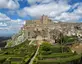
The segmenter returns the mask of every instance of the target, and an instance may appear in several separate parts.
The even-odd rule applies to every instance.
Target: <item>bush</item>
[[[50,51],[52,45],[49,43],[45,42],[41,45],[40,50],[46,51]]]
[[[39,60],[38,59],[37,64],[66,64],[70,63],[71,64],[72,63],[73,64],[77,63],[78,64],[80,59],[81,59],[81,55],[76,55],[69,57],[65,58],[61,58],[53,60],[54,59],[50,60]],[[76,62],[76,60],[77,60],[77,61]]]
[[[70,48],[69,47],[61,46],[63,47],[59,46],[50,45],[46,46],[48,45],[44,45],[40,47],[39,53],[43,55],[56,53],[62,53],[62,51],[65,52],[71,52]]]
[[[52,54],[48,55],[44,55],[40,56],[44,59],[49,58],[64,58],[69,57],[75,55],[72,53],[54,53]],[[39,56],[38,55],[38,57],[39,57]]]
[[[0,64],[3,64],[1,63],[5,62],[6,58],[0,58]]]
[[[6,61],[2,64],[11,64],[11,61]]]

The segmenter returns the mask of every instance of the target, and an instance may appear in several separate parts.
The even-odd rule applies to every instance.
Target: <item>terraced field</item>
[[[82,61],[82,58],[81,53],[79,56],[76,52],[72,53],[69,47],[63,46],[55,46],[48,43],[43,43],[40,47],[39,53],[35,59],[33,64],[82,64],[81,59]]]
[[[21,44],[11,48],[5,48],[1,49],[0,54],[0,64],[28,64],[29,61],[33,55],[36,51],[37,47],[33,45],[29,45],[30,41],[27,40]]]
[[[36,41],[30,41],[26,40],[26,41],[14,47],[6,48],[2,48],[0,52],[0,64],[82,64],[82,56],[80,53],[79,55],[75,52],[73,53],[70,48],[64,45],[53,45],[47,42],[43,42],[40,46],[37,47]]]

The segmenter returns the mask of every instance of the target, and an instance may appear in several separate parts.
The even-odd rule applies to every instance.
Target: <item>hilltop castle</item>
[[[63,35],[70,36],[78,36],[81,40],[82,34],[82,23],[74,23],[60,22],[56,23],[54,22],[46,16],[43,15],[39,20],[30,20],[26,21],[25,25],[23,27],[20,32],[21,33],[19,33],[12,37],[12,41],[13,41],[12,45],[17,45],[21,43],[26,39],[33,40],[31,39],[40,40],[47,40],[54,43],[56,41],[54,40],[58,38],[61,36],[59,36],[61,32]]]
[[[24,31],[25,36],[24,34],[25,38],[30,39],[37,39],[37,37],[40,37],[40,39],[46,39],[49,40],[54,38],[52,37],[56,37],[56,39],[60,32],[61,32],[65,35],[69,36],[73,35],[82,36],[82,29],[81,31],[82,27],[81,25],[82,25],[81,23],[72,23],[62,22],[56,23],[54,22],[46,16],[43,15],[40,20],[30,20],[26,21],[26,24],[25,24],[23,29]]]

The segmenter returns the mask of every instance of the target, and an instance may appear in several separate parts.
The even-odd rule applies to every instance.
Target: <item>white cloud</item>
[[[79,6],[80,4],[81,3],[77,3],[73,5],[72,8],[73,9]]]
[[[55,16],[63,12],[68,10],[70,7],[71,6],[65,3],[60,2],[62,3],[58,2],[60,3],[53,2],[49,2],[51,3],[45,4],[34,5],[30,7],[26,7],[22,10],[18,11],[19,16],[24,17],[25,16],[29,16],[27,15],[34,17],[34,18],[38,18],[43,15],[43,14],[48,16],[51,17]]]
[[[56,2],[61,3],[68,3],[70,1],[68,0],[69,1],[65,0],[27,0],[29,4],[33,5],[38,3],[35,2],[41,3],[39,4],[44,4],[54,2],[58,3]]]
[[[10,31],[14,30],[18,30],[23,26],[25,22],[24,21],[20,19],[14,20],[10,19],[7,15],[0,13],[0,30],[3,30],[1,29],[6,30],[12,30]]]
[[[11,25],[9,27],[10,30],[18,30],[19,31],[24,24],[24,21],[20,19],[16,19],[18,20],[12,20],[10,21]]]
[[[0,13],[0,21],[6,20],[10,20],[10,18],[4,14]]]
[[[20,27],[24,25],[25,23],[26,22],[20,19],[15,19],[17,20],[11,20],[12,24],[13,24],[14,22],[15,26],[19,26]]]
[[[0,0],[0,8],[6,8],[11,9],[15,9],[19,8],[19,3],[17,1],[9,0]]]
[[[36,2],[40,3],[41,4],[48,3],[53,1],[54,3],[54,0],[27,0],[29,4],[33,5],[37,3]]]
[[[82,15],[82,2],[81,4],[80,2],[78,8],[73,12],[80,15]]]
[[[27,0],[29,4],[35,4],[37,1],[38,0]]]
[[[80,18],[81,20],[82,16],[82,3],[77,3],[73,5],[72,8],[78,7],[77,8],[76,10],[75,8],[73,12],[64,12],[60,14],[60,15],[53,18],[51,19],[62,21],[66,22],[66,21],[70,22],[74,22],[74,21],[78,22]]]
[[[73,13],[65,12],[60,15],[55,17],[54,19],[57,20],[66,22],[67,21],[71,22],[76,21],[77,21],[82,17],[78,15]]]
[[[0,22],[0,26],[7,26],[7,24],[5,23]]]
[[[7,27],[4,28],[0,27],[0,31],[5,30],[9,30],[9,28]]]
[[[31,3],[31,6],[30,7],[26,7],[21,10],[18,11],[18,15],[22,17],[30,16],[34,18],[40,18],[43,14],[48,16],[49,17],[53,20],[64,21],[71,21],[69,22],[74,21],[80,21],[78,20],[82,18],[82,3],[76,3],[72,5],[70,5],[67,3],[71,0],[27,0],[30,5]],[[69,10],[75,10],[72,12],[66,12]],[[39,2],[40,4],[39,5],[35,2]]]

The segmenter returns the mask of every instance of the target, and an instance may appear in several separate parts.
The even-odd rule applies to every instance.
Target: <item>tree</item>
[[[41,50],[46,51],[50,51],[51,47],[51,44],[46,42],[44,42],[41,47]]]
[[[63,54],[63,49],[64,37],[62,32],[60,32],[59,37],[59,42],[62,48],[61,49]]]

